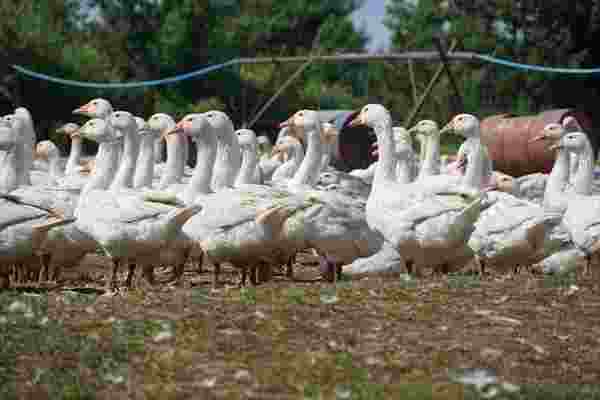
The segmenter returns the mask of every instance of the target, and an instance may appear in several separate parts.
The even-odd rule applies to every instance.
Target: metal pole
[[[410,127],[423,105],[425,100],[435,85],[444,69],[443,64],[438,67],[435,73],[425,90],[421,96],[418,103],[415,106],[406,120],[404,124],[406,128]],[[454,38],[450,47],[449,51],[452,52],[458,43]]]
[[[454,113],[464,111],[464,104],[459,90],[453,75],[450,68],[446,53],[444,49],[443,44],[440,37],[435,37],[434,42],[437,48],[441,58],[443,67],[449,79],[450,83],[453,88],[455,95],[453,98],[454,108],[455,108]]]

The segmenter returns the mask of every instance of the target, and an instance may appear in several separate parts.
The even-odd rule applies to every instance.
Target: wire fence
[[[222,63],[209,66],[193,71],[162,79],[132,82],[90,82],[66,79],[36,72],[19,65],[10,65],[14,70],[29,77],[68,86],[103,89],[112,89],[146,87],[172,84],[191,79],[201,77],[214,71],[220,70],[233,65],[275,62],[292,62],[307,61],[310,57],[278,57],[274,58],[238,58]],[[538,65],[519,63],[489,55],[467,52],[447,53],[448,60],[481,61],[520,70],[546,73],[580,75],[591,75],[600,74],[600,68],[565,68],[549,67]],[[380,59],[402,60],[423,59],[430,60],[435,58],[435,53],[432,58],[431,52],[412,52],[408,53],[376,55],[356,54],[343,54],[331,56],[322,56],[314,57],[312,61],[355,61],[366,61]]]

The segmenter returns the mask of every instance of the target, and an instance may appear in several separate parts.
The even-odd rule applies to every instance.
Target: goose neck
[[[397,161],[394,152],[395,146],[392,128],[391,121],[382,121],[373,128],[376,134],[379,157],[375,168],[375,172],[373,180],[373,186],[379,185],[386,182],[393,182],[396,180],[395,171]]]
[[[439,134],[431,134],[426,137],[425,144],[425,148],[424,157],[419,175],[419,179],[426,176],[437,175],[440,173],[440,139]]]
[[[64,176],[64,174],[61,168],[60,163],[60,159],[57,157],[53,157],[55,158],[50,158],[48,162],[49,166],[49,173],[52,178],[57,179],[58,179]]]
[[[592,191],[593,174],[595,162],[594,152],[591,145],[588,141],[585,147],[581,153],[579,153],[579,161],[576,174],[573,179],[574,189],[577,194],[584,195],[591,195]]]
[[[489,159],[486,147],[481,141],[479,137],[470,137],[465,143],[465,147],[469,149],[466,156],[468,159],[466,170],[462,181],[464,185],[478,189],[483,187],[485,175],[485,170],[484,166],[488,163]]]
[[[242,161],[239,173],[236,179],[236,186],[239,185],[253,183],[253,179],[256,173],[256,169],[258,164],[258,154],[254,148],[249,148],[242,151]]]
[[[136,164],[139,151],[139,139],[137,134],[133,128],[124,132],[124,144],[123,146],[120,164],[116,175],[111,185],[111,189],[131,188],[133,185],[133,178],[135,171]]]
[[[298,169],[290,181],[291,185],[306,185],[313,186],[317,183],[320,172],[324,150],[323,148],[323,144],[320,139],[320,135],[319,128],[316,128],[313,132],[306,132],[307,143],[305,155]]]
[[[211,193],[211,183],[213,175],[214,165],[217,154],[217,142],[215,137],[209,134],[204,136],[202,141],[197,141],[196,146],[197,150],[196,163],[193,174],[183,193],[183,196],[186,203],[191,203],[200,195]]]
[[[557,150],[555,161],[552,169],[548,177],[547,177],[543,203],[546,208],[562,208],[563,206],[561,199],[569,179],[569,168],[570,159],[568,150],[561,148]]]
[[[219,190],[228,187],[233,187],[240,170],[242,158],[240,145],[234,132],[229,130],[218,138],[218,145],[217,156],[213,178],[213,190]]]
[[[79,165],[80,160],[82,153],[82,139],[78,137],[73,137],[71,141],[71,147],[68,160],[65,166],[65,174],[72,174],[76,169]]]
[[[154,174],[154,148],[155,140],[150,134],[142,136],[140,143],[140,150],[137,161],[133,183],[134,188],[151,187]]]
[[[96,157],[96,165],[92,174],[92,175],[82,190],[82,194],[86,193],[92,190],[107,190],[116,173],[119,161],[121,143],[119,140],[114,142],[105,142],[100,144],[97,156]]]
[[[25,161],[23,145],[21,144],[17,144],[11,149],[6,151],[4,156],[0,157],[1,161],[0,176],[0,190],[4,192],[9,192],[16,189],[21,185],[23,185],[23,177],[25,173],[25,167],[24,165]]]

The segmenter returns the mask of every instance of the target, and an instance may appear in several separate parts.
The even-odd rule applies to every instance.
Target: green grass
[[[480,286],[480,278],[478,274],[456,273],[450,273],[447,278],[448,286],[453,289],[476,288]]]
[[[567,272],[561,273],[550,274],[546,274],[543,281],[545,286],[549,288],[570,287],[571,285],[575,285],[577,280],[576,271],[571,270]]]

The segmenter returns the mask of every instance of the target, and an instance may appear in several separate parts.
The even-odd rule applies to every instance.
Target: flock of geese
[[[173,266],[170,281],[181,283],[186,262],[191,261],[201,273],[205,264],[213,265],[213,285],[218,286],[221,265],[228,262],[241,271],[241,285],[248,279],[254,284],[271,280],[274,267],[292,278],[296,253],[310,249],[320,258],[322,277],[334,282],[341,273],[352,275],[415,273],[446,273],[458,270],[473,261],[482,274],[491,269],[503,273],[517,273],[519,267],[540,263],[546,272],[560,272],[584,258],[589,274],[593,256],[600,251],[600,198],[595,194],[594,175],[595,155],[589,139],[572,118],[547,125],[534,140],[547,142],[548,151],[556,151],[556,161],[550,174],[535,174],[516,178],[494,171],[485,145],[481,141],[479,120],[471,114],[458,114],[441,129],[436,122],[424,119],[411,128],[393,127],[389,111],[380,104],[366,104],[350,125],[366,125],[375,136],[378,160],[367,169],[342,172],[329,165],[339,135],[334,125],[319,121],[317,111],[300,110],[283,123],[275,145],[248,129],[236,130],[228,115],[219,111],[189,114],[177,122],[167,114],[155,114],[146,120],[125,111],[115,111],[108,100],[96,98],[73,111],[90,118],[82,127],[70,122],[58,130],[71,138],[70,155],[65,159],[51,140],[37,143],[31,114],[23,107],[0,119],[0,287],[27,280],[59,280],[62,269],[77,266],[87,254],[101,251],[112,261],[112,271],[105,284],[112,290],[118,288],[118,268],[127,266],[126,287],[132,286],[138,266],[147,282],[155,284],[154,269],[159,266]],[[450,131],[465,138],[453,162],[448,164],[440,154],[440,137]],[[82,155],[82,138],[98,142],[98,154],[93,158]],[[196,151],[196,164],[192,170],[187,164],[190,151]],[[419,155],[413,150],[413,135],[421,142]]]

